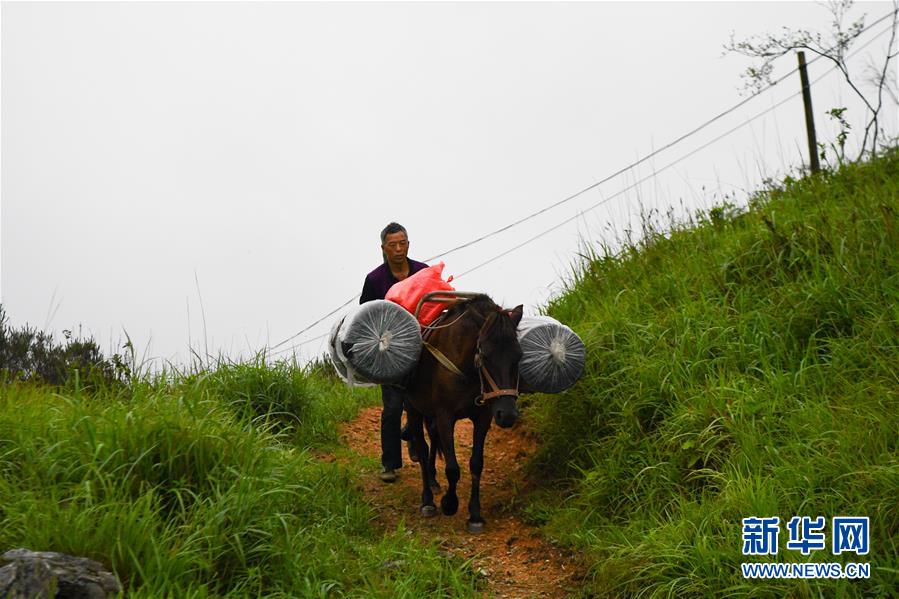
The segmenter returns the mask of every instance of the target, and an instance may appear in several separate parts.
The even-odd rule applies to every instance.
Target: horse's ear
[[[523,304],[520,304],[515,308],[509,311],[509,314],[515,326],[517,327],[521,320],[523,315]]]

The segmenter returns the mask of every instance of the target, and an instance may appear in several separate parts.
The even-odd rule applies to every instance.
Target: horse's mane
[[[460,316],[464,312],[474,312],[482,319],[486,318],[491,312],[500,309],[487,294],[479,294],[473,298],[460,300],[455,303],[447,310],[445,318],[447,320],[451,318]]]
[[[500,312],[499,317],[495,318],[489,331],[485,331],[490,335],[502,338],[506,338],[510,336],[515,337],[517,328],[509,317],[502,317],[507,316],[501,307],[496,304],[487,294],[480,294],[474,298],[466,301],[461,301],[451,307],[447,313],[446,320],[459,316],[466,310],[478,314],[482,323],[492,312]]]

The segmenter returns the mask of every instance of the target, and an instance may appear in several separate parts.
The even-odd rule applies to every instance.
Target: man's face
[[[404,232],[398,232],[387,235],[384,242],[381,247],[387,258],[388,263],[399,266],[404,265],[407,257],[409,244],[407,236]]]

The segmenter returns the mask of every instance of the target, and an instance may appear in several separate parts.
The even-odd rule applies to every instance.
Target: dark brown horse
[[[479,489],[484,460],[484,444],[492,419],[502,428],[512,427],[518,417],[518,365],[522,355],[516,331],[523,309],[521,305],[511,310],[500,309],[488,296],[479,294],[453,305],[427,333],[426,347],[423,351],[414,377],[407,387],[408,416],[414,444],[419,456],[429,456],[429,460],[421,459],[422,485],[421,514],[427,518],[437,514],[431,486],[435,455],[434,446],[429,453],[423,430],[423,419],[428,418],[431,441],[444,456],[448,489],[441,499],[441,510],[446,516],[457,513],[459,502],[456,489],[460,474],[454,446],[454,428],[456,420],[470,418],[474,425],[473,449],[469,465],[472,477],[469,510],[468,530],[475,533],[482,531],[485,522],[481,515]]]

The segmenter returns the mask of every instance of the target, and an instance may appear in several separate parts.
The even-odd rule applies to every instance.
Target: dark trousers
[[[382,451],[381,462],[383,467],[389,469],[397,469],[402,467],[401,446],[402,439],[408,437],[408,431],[401,431],[401,424],[405,394],[401,388],[387,385],[381,385],[383,409],[381,416],[381,447]]]

